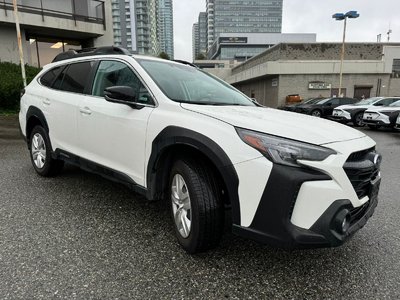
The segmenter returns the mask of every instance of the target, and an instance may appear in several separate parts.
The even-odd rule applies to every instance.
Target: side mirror
[[[104,90],[104,96],[106,100],[107,101],[115,103],[124,104],[136,109],[140,109],[144,107],[144,106],[136,102],[136,92],[132,87],[126,86],[111,86],[113,87],[109,87]]]
[[[327,106],[332,106],[332,103],[330,102],[325,105]]]

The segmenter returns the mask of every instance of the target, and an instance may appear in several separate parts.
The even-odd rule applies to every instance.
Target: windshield
[[[400,100],[398,101],[397,101],[389,105],[391,107],[400,107]]]
[[[378,100],[382,99],[382,97],[374,97],[372,98],[364,99],[354,104],[354,105],[359,106],[366,105],[370,105],[377,101]]]
[[[233,105],[256,106],[250,99],[228,84],[200,70],[193,67],[181,64],[168,62],[142,59],[137,59],[140,65],[145,69],[165,95],[173,101],[187,103],[209,105]]]

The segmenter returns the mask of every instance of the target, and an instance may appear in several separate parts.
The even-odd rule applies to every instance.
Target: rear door
[[[49,115],[49,132],[52,144],[53,150],[58,148],[72,153],[76,153],[77,147],[77,118],[76,108],[79,102],[83,100],[84,96],[84,91],[89,81],[89,75],[94,62],[88,61],[83,61],[69,64],[63,68],[62,72],[60,73],[52,84],[52,88],[46,91],[44,103],[48,107]]]
[[[124,61],[107,59],[100,62],[94,78],[91,95],[85,97],[84,101],[79,103],[78,112],[78,139],[80,147],[80,156],[104,166],[127,175],[139,185],[145,186],[144,173],[144,160],[146,141],[147,122],[155,106],[154,98],[135,71],[128,63]],[[113,86],[131,86],[136,92],[136,97],[140,103],[146,106],[140,109],[135,109],[124,104],[112,103],[105,100],[104,95],[104,89]]]

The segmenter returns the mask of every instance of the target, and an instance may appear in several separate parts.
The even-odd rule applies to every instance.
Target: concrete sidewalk
[[[0,116],[0,139],[13,140],[23,139],[22,138],[20,134],[19,127],[18,115],[12,115],[10,116]]]

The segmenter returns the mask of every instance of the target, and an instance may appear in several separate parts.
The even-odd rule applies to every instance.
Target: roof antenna
[[[391,24],[389,22],[389,29],[387,33],[387,42],[390,42],[390,35],[392,32],[391,28]]]

